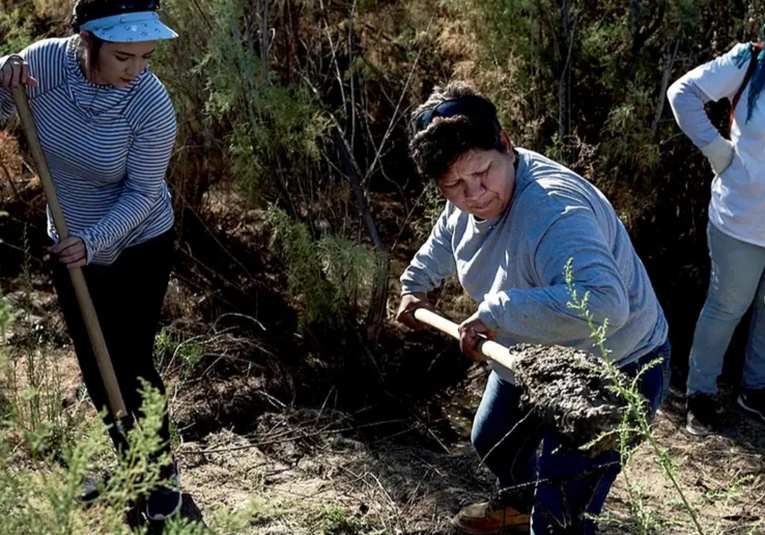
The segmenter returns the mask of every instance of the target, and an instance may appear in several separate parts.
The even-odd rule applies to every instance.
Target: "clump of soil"
[[[604,434],[617,428],[623,418],[627,402],[610,387],[612,383],[605,375],[602,361],[591,353],[559,346],[541,346],[522,344],[511,349],[517,359],[516,375],[526,390],[521,402],[535,411],[545,422],[559,431],[568,446],[578,448],[596,440],[584,453],[593,456],[605,451],[618,448],[619,438],[617,433]]]

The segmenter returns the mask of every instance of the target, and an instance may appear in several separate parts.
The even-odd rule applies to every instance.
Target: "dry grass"
[[[230,507],[241,507],[255,495],[279,512],[263,520],[253,534],[315,534],[314,510],[328,504],[341,507],[347,515],[361,517],[369,525],[388,533],[456,535],[449,519],[463,504],[484,499],[491,493],[491,479],[463,440],[448,452],[422,448],[399,436],[398,440],[365,441],[352,431],[337,433],[333,432],[344,424],[328,425],[327,421],[342,421],[347,415],[304,410],[263,415],[254,434],[245,437],[224,431],[208,436],[203,443],[189,443],[180,451],[186,470],[187,490],[193,495],[203,513],[221,502]],[[737,441],[720,437],[704,440],[690,439],[679,430],[673,414],[661,414],[656,423],[657,438],[671,449],[695,504],[700,505],[703,524],[711,533],[760,533],[765,495],[762,454]],[[657,533],[685,534],[694,532],[648,449],[640,449],[631,464],[632,478],[642,489],[647,508],[657,511]],[[602,533],[609,535],[634,533],[623,477],[619,477],[605,508],[610,518],[602,525]],[[410,430],[410,440],[423,430],[415,425]],[[761,446],[765,438],[765,429],[755,434]],[[197,453],[209,448],[213,453]]]
[[[256,493],[280,510],[281,514],[272,518],[255,533],[315,534],[314,514],[317,509],[330,504],[340,507],[349,515],[364,518],[364,523],[389,533],[451,533],[448,520],[463,502],[479,499],[491,487],[471,452],[447,454],[381,440],[372,444],[353,438],[353,431],[336,433],[337,428],[353,429],[353,425],[337,422],[348,419],[347,415],[303,410],[264,415],[259,421],[258,432],[248,438],[223,431],[206,438],[204,447],[188,443],[180,453],[186,466],[188,487],[203,511],[223,497],[232,507],[231,498],[240,505]],[[197,451],[209,449],[214,453],[184,453],[193,448]],[[410,431],[413,437],[422,431],[415,426]],[[222,494],[211,491],[223,487]],[[268,445],[256,447],[257,443]]]
[[[35,0],[35,7],[38,17],[59,21],[67,21],[72,12],[73,2],[69,0]]]
[[[0,134],[0,198],[10,195],[17,195],[20,187],[19,178],[22,172],[22,165],[23,161],[20,152],[17,139],[4,130]]]

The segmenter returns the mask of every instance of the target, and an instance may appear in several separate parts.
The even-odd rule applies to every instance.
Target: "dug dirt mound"
[[[576,448],[591,444],[584,453],[594,456],[601,452],[619,448],[619,433],[613,433],[623,419],[627,408],[626,400],[615,391],[613,380],[607,376],[602,360],[588,352],[559,346],[542,346],[522,344],[511,348],[511,352],[517,360],[515,371],[517,377],[526,389],[521,402],[560,433],[568,446]],[[615,379],[626,382],[626,377],[618,372]]]

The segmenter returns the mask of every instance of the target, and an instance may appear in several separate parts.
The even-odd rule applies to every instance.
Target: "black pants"
[[[83,271],[107,346],[125,405],[130,417],[141,417],[140,407],[142,402],[140,377],[165,395],[165,387],[153,363],[153,346],[172,265],[175,232],[171,230],[148,241],[125,249],[113,264],[108,266],[90,265],[84,267]],[[112,440],[119,453],[126,445],[124,439],[112,425],[114,421],[108,406],[108,399],[67,269],[54,255],[51,259],[53,281],[68,329],[73,342],[85,384],[95,406],[99,411],[107,409],[106,423]],[[170,445],[169,420],[166,409],[160,433],[164,446],[158,454],[168,451]]]

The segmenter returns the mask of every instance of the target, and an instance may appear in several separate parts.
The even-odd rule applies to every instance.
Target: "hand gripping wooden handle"
[[[127,413],[108,351],[88,289],[82,270],[78,268],[69,268],[69,272],[76,295],[105,389],[114,419],[118,423]],[[58,235],[61,240],[65,239],[69,234],[41,146],[24,86],[13,87],[13,98],[35,163]]]
[[[457,324],[425,308],[419,308],[414,311],[414,317],[419,321],[437,329],[449,335],[458,340],[460,339],[460,335]],[[516,359],[510,353],[509,349],[500,344],[490,340],[485,340],[478,345],[480,353],[501,365],[514,371]]]

